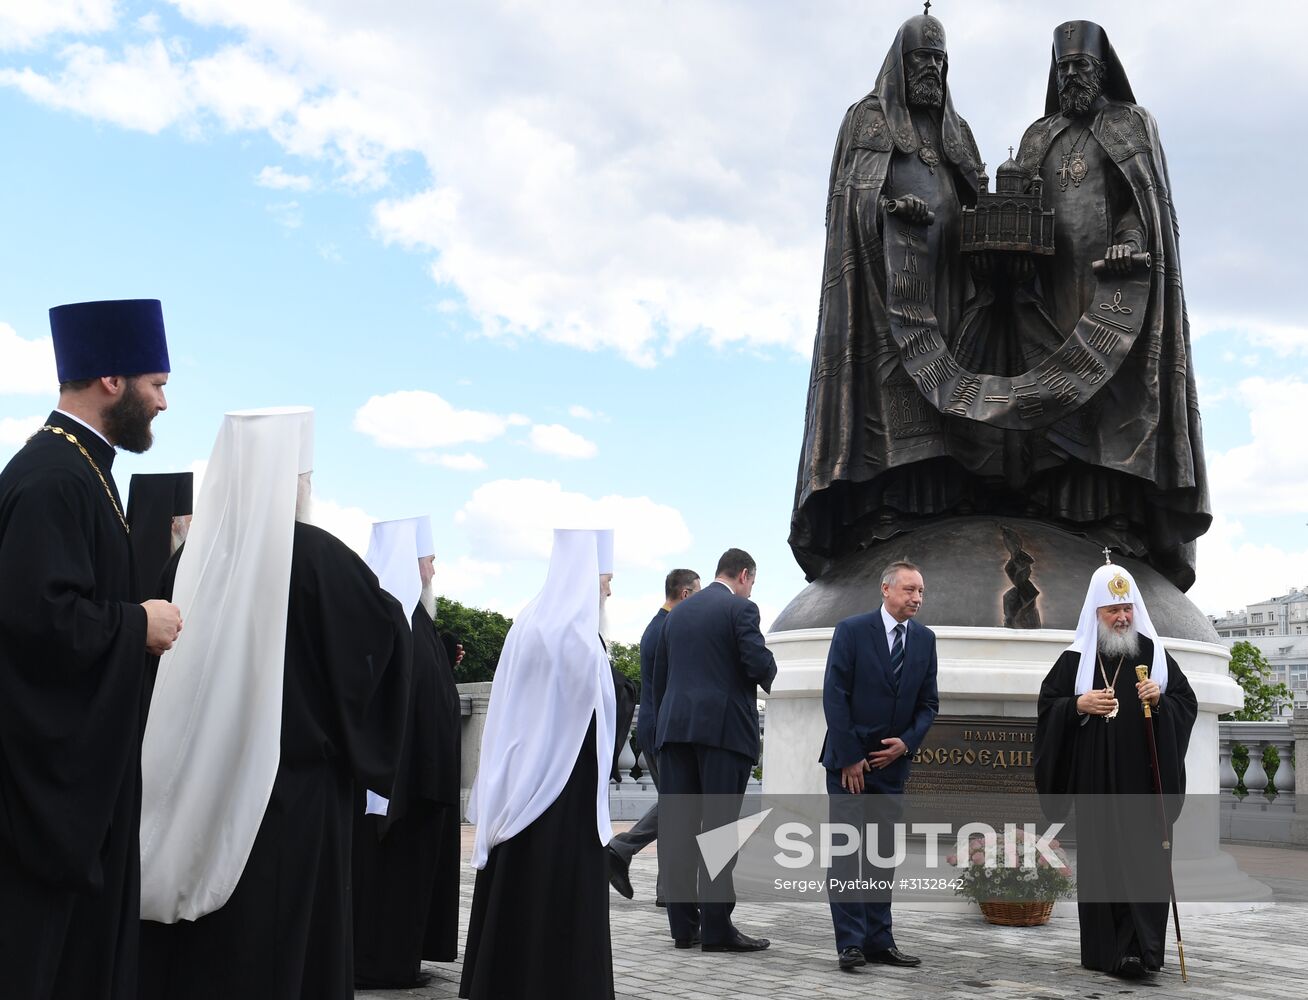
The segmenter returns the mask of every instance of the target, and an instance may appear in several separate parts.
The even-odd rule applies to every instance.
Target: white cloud
[[[189,107],[184,67],[174,63],[164,41],[155,38],[143,44],[125,46],[122,59],[115,59],[104,48],[76,43],[62,50],[63,70],[58,77],[47,77],[29,68],[21,70],[0,69],[0,85],[14,86],[40,104],[71,111],[128,128],[155,134],[181,119]]]
[[[802,181],[795,163],[774,155],[777,144],[788,149],[794,97],[775,73],[764,94],[737,99],[744,60],[753,57],[741,13],[685,7],[676,20],[640,7],[620,8],[597,20],[587,7],[566,2],[547,11],[500,3],[452,13],[415,2],[365,6],[233,0],[174,0],[181,17],[234,34],[239,41],[205,53],[200,42],[155,39],[114,52],[74,46],[59,53],[55,69],[0,70],[1,81],[46,104],[151,133],[172,125],[191,132],[213,122],[228,130],[263,130],[289,154],[333,166],[339,180],[367,189],[385,184],[393,159],[420,156],[435,180],[429,188],[378,202],[374,219],[379,237],[433,255],[432,276],[455,291],[488,336],[539,337],[589,350],[611,349],[644,366],[686,336],[806,352],[812,337],[809,312],[821,254],[820,210],[801,210],[793,194]],[[766,156],[760,156],[759,131],[771,134]]]
[[[8,0],[0,6],[0,49],[29,47],[55,33],[88,34],[110,30],[115,24],[115,0]]]
[[[285,229],[292,230],[300,228],[303,223],[303,213],[298,201],[292,200],[288,202],[270,204],[265,207],[277,224]]]
[[[595,457],[599,450],[595,443],[561,425],[555,424],[548,425],[536,424],[529,430],[528,441],[534,450],[559,457],[570,459],[582,459]]]
[[[1251,541],[1243,523],[1217,514],[1211,528],[1198,542],[1197,579],[1187,596],[1205,613],[1219,616],[1233,610],[1242,610],[1247,604],[1290,591],[1290,587],[1303,587],[1308,580],[1308,548],[1295,549]]]
[[[568,408],[568,414],[575,419],[590,420],[597,418],[602,415],[584,406],[579,404],[574,404]]]
[[[270,165],[262,168],[256,179],[256,184],[262,187],[278,190],[310,191],[314,184],[309,176],[288,173],[279,165]]]
[[[623,591],[624,580],[619,573],[613,581],[614,592],[606,603],[606,614],[608,621],[608,637],[621,642],[630,643],[638,643],[644,630],[648,625],[659,605],[651,602],[649,594],[627,596]]]
[[[1277,379],[1252,377],[1241,380],[1234,394],[1248,407],[1251,437],[1247,443],[1207,456],[1214,510],[1237,511],[1242,515],[1292,513],[1308,511],[1308,450],[1303,447],[1302,422],[1303,400],[1308,397],[1308,382],[1296,377]]]
[[[468,603],[464,596],[479,591],[488,581],[500,577],[504,570],[502,565],[495,562],[462,556],[452,561],[443,561],[438,557],[435,566],[434,588],[436,592],[461,603]]]
[[[552,544],[552,530],[557,527],[615,528],[615,558],[619,571],[624,567],[662,568],[670,556],[687,551],[692,543],[690,532],[679,510],[645,497],[608,496],[597,498],[565,491],[558,482],[529,479],[499,480],[481,485],[457,513],[454,520],[466,530],[472,550],[503,559],[548,559]]]
[[[16,449],[24,444],[30,436],[41,428],[45,417],[38,415],[24,418],[0,418],[0,446],[7,446]]]
[[[224,127],[233,130],[273,129],[294,113],[304,96],[303,88],[293,75],[266,61],[259,52],[241,46],[229,46],[208,57],[190,62],[186,79],[190,114],[201,110],[215,115]]]
[[[1197,314],[1192,327],[1192,337],[1196,339],[1213,334],[1235,334],[1247,340],[1252,346],[1268,348],[1282,358],[1298,354],[1308,354],[1308,326],[1262,320],[1248,315],[1232,316]],[[1235,361],[1238,356],[1232,352],[1224,352],[1223,361]]]
[[[477,455],[470,453],[455,454],[445,453],[422,453],[417,456],[419,461],[425,464],[434,465],[457,471],[481,471],[487,467],[486,462]]]
[[[433,449],[468,443],[484,443],[503,435],[508,427],[530,422],[520,415],[500,415],[488,412],[458,409],[437,394],[423,390],[404,390],[372,397],[355,413],[354,429],[369,436],[381,447],[399,449]]]
[[[309,521],[334,535],[362,557],[366,552],[373,524],[378,519],[360,508],[342,505],[334,501],[313,496]]]
[[[0,394],[30,394],[53,393],[58,385],[52,341],[49,336],[30,341],[19,336],[12,326],[0,321]]]

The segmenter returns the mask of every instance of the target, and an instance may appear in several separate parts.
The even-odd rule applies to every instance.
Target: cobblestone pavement
[[[1074,910],[1038,928],[1005,928],[986,924],[976,909],[902,909],[895,912],[896,939],[901,949],[924,959],[920,969],[902,970],[874,965],[845,974],[837,970],[828,907],[813,903],[739,904],[734,919],[745,933],[771,938],[772,948],[760,954],[727,955],[674,950],[664,912],[652,904],[656,863],[648,850],[634,859],[631,874],[637,897],[630,902],[611,892],[610,905],[615,986],[617,1000],[672,1000],[820,998],[983,998],[987,1000],[1076,998],[1103,1000],[1134,995],[1151,1000],[1173,997],[1274,1000],[1304,1000],[1308,975],[1308,946],[1304,945],[1308,908],[1303,892],[1277,892],[1278,904],[1257,910],[1181,917],[1189,980],[1183,985],[1176,964],[1174,932],[1169,924],[1168,966],[1162,973],[1137,983],[1081,969],[1078,959],[1078,927]],[[424,964],[433,979],[424,989],[359,992],[355,1000],[395,1000],[402,997],[456,998],[460,964]],[[1230,848],[1243,868],[1255,877],[1289,863],[1302,871],[1308,864],[1308,852]],[[464,870],[460,942],[464,941],[473,883],[471,868]],[[470,847],[469,828],[465,828],[465,858]]]

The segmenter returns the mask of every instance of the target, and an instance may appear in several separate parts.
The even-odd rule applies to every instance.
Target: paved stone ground
[[[906,909],[895,913],[896,940],[905,951],[923,958],[923,966],[912,971],[870,966],[849,974],[837,970],[829,913],[825,905],[809,903],[739,904],[734,919],[746,933],[770,937],[773,947],[757,955],[723,955],[673,949],[664,912],[652,905],[656,864],[649,851],[635,857],[631,871],[637,897],[632,902],[610,893],[615,985],[617,1000],[669,1000],[829,998],[982,998],[986,1000],[1078,998],[1104,1000],[1114,997],[1297,1000],[1308,996],[1308,952],[1303,931],[1308,922],[1308,851],[1227,847],[1246,872],[1270,884],[1276,893],[1278,904],[1258,910],[1181,917],[1190,983],[1183,984],[1176,966],[1174,937],[1169,941],[1167,970],[1142,982],[1129,982],[1081,969],[1078,958],[1078,926],[1074,915],[1035,928],[1005,928],[985,924],[978,911]],[[401,997],[456,998],[460,964],[427,964],[433,980],[421,990],[358,993],[355,1000],[394,1000]],[[464,940],[474,881],[468,868],[463,881],[460,942]],[[464,828],[465,859],[470,851],[470,828]]]

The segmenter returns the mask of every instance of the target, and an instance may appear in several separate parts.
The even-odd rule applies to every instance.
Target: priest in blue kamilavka
[[[1198,704],[1188,680],[1154,628],[1134,577],[1123,567],[1111,563],[1097,568],[1091,579],[1073,643],[1055,663],[1040,688],[1034,764],[1036,788],[1060,819],[1071,803],[1075,804],[1077,891],[1082,966],[1134,979],[1163,968],[1167,925],[1171,831],[1185,791],[1185,758]],[[1160,786],[1166,801],[1164,821],[1158,810],[1147,723],[1153,725]],[[1145,720],[1144,704],[1151,706],[1152,720]],[[1138,680],[1137,665],[1145,668],[1146,677]]]
[[[0,956],[6,997],[28,999],[135,1000],[137,993],[139,878],[140,742],[149,655],[171,648],[182,626],[177,609],[164,601],[143,601],[122,501],[112,473],[116,448],[143,453],[152,443],[151,421],[165,408],[164,388],[170,368],[160,303],[155,299],[68,304],[50,310],[59,392],[57,407],[0,474]]]

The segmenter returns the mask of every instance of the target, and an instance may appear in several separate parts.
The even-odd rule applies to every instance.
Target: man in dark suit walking
[[[875,821],[879,843],[865,846],[858,853],[834,856],[829,878],[845,884],[852,880],[893,881],[894,866],[876,866],[866,859],[870,845],[881,859],[893,857],[893,824],[899,813],[898,799],[909,773],[909,758],[918,749],[938,711],[936,637],[932,631],[912,620],[923,600],[924,586],[920,570],[909,562],[894,562],[883,571],[881,587],[883,603],[879,610],[845,619],[836,626],[828,656],[823,692],[827,732],[820,760],[826,769],[832,823],[848,823],[860,830]],[[898,951],[891,930],[890,891],[886,890],[831,891],[830,901],[840,968],[848,971],[871,962],[907,967],[920,965],[920,959]]]
[[[665,581],[665,601],[644,631],[639,646],[641,675],[639,710],[636,719],[636,742],[645,759],[645,765],[657,791],[659,784],[657,755],[654,750],[656,729],[654,704],[653,663],[666,618],[673,608],[701,589],[699,575],[690,569],[678,568],[668,574]],[[629,876],[631,858],[658,837],[658,807],[656,801],[631,829],[612,838],[608,846],[609,874],[610,883],[620,894],[629,899],[633,898],[634,892]],[[656,903],[664,905],[661,872],[656,883]]]
[[[702,801],[703,808],[692,822],[677,822],[675,836],[661,835],[669,861],[687,872],[698,855],[694,835],[738,819],[739,803],[759,754],[757,699],[758,686],[769,692],[778,668],[761,634],[759,608],[749,599],[756,577],[756,563],[748,553],[732,547],[720,558],[713,583],[676,606],[667,616],[654,661],[655,743],[659,756],[660,796],[709,796],[704,800],[679,799],[679,803]],[[668,922],[677,948],[688,948],[699,942],[703,952],[744,952],[764,950],[770,942],[742,934],[730,921],[735,899],[731,886],[732,861],[713,879],[700,863],[696,879],[669,879]],[[699,903],[697,920],[695,900],[686,898],[692,886]]]

